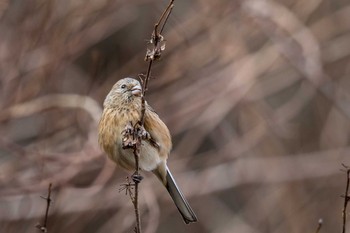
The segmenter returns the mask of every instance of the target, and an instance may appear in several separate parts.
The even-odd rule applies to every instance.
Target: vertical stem
[[[138,201],[138,195],[139,189],[138,191],[139,183],[137,182],[135,182],[135,190],[134,197],[133,201],[135,214],[136,218],[136,233],[141,233],[141,222],[139,210]],[[135,166],[135,174],[138,175],[139,175],[139,157],[140,153],[141,139],[139,138],[137,138],[137,144],[134,148]]]
[[[136,219],[136,233],[141,233],[141,222],[139,210],[138,205],[138,183],[135,183],[135,190],[134,203],[134,207]]]
[[[149,63],[145,80],[144,80],[142,93],[141,106],[141,116],[140,123],[142,127],[144,125],[144,121],[145,109],[146,109],[145,104],[145,98],[146,91],[148,84],[149,79],[151,75],[151,69],[153,61],[152,58],[149,62]]]
[[[146,77],[143,83],[142,93],[141,98],[141,111],[140,122],[139,120],[140,125],[139,126],[143,128],[145,120],[145,113],[146,109],[145,102],[145,96],[147,89],[149,80],[151,75],[151,71],[153,62],[153,59],[150,59],[149,62]],[[171,0],[166,8],[162,14],[158,22],[155,24],[153,34],[155,38],[154,42],[156,48],[159,41],[160,35],[158,31],[158,27],[161,22],[165,16],[165,20],[161,28],[161,32],[163,30],[169,16],[173,7],[174,0]],[[139,162],[141,146],[142,140],[140,135],[136,131],[134,125],[134,140],[136,139],[137,143],[134,146],[133,150],[135,161],[135,175],[139,176]],[[134,207],[136,219],[136,233],[141,233],[141,222],[139,210],[138,205],[138,193],[139,189],[138,188],[139,182],[135,182],[135,192],[133,200]]]
[[[323,220],[321,219],[319,219],[318,224],[318,226],[315,233],[319,233],[321,229],[323,224]]]
[[[350,198],[349,196],[348,189],[349,191],[350,176],[349,178],[350,174],[350,168],[346,167],[348,169],[346,170],[347,176],[347,180],[345,193],[344,198],[344,205],[342,213],[343,217],[343,222],[342,233],[345,233],[346,231],[346,227],[347,215],[346,211],[348,202]]]
[[[45,197],[41,196],[41,198],[45,199],[47,203],[45,213],[44,222],[42,226],[39,222],[35,227],[37,228],[42,232],[48,233],[46,232],[48,232],[47,228],[48,216],[50,205],[52,200],[51,199],[51,193],[52,183],[50,183],[48,189],[48,193],[47,197]]]
[[[44,227],[47,228],[48,215],[49,209],[51,202],[51,191],[52,183],[50,183],[49,186],[48,191],[48,195],[46,199],[47,201],[47,205],[45,214]]]

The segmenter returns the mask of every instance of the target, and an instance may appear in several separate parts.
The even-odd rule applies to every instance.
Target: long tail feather
[[[190,206],[188,202],[177,185],[169,169],[167,167],[166,181],[168,182],[165,184],[168,191],[178,209],[184,220],[186,224],[188,224],[192,222],[197,222],[197,218],[194,212]]]

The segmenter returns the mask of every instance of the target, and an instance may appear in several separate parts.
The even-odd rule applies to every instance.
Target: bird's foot
[[[150,134],[140,123],[138,123],[137,132],[138,132],[138,136],[143,140],[149,140],[151,139],[151,135]]]
[[[137,129],[138,135],[141,139],[147,141],[153,146],[158,149],[160,148],[160,146],[145,128],[139,123],[138,124]]]

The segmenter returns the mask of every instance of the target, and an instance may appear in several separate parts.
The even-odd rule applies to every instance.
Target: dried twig
[[[135,184],[130,181],[129,177],[126,177],[126,183],[122,184],[121,187],[120,189],[119,187],[119,192],[121,192],[125,190],[125,195],[129,195],[130,199],[133,201],[134,201],[133,186],[135,186]]]
[[[136,222],[135,233],[141,233],[141,223],[139,210],[138,205],[138,185],[142,179],[142,177],[140,174],[139,162],[141,143],[143,139],[147,139],[149,135],[144,128],[144,120],[146,107],[145,106],[145,96],[147,89],[149,80],[151,76],[151,72],[153,61],[158,60],[161,56],[162,51],[164,51],[165,47],[164,38],[161,34],[172,10],[174,0],[171,0],[159,19],[157,23],[155,24],[149,44],[150,45],[146,53],[145,60],[149,62],[147,71],[146,75],[139,75],[143,86],[142,90],[141,101],[141,113],[140,120],[134,125],[131,123],[126,126],[123,132],[123,149],[133,149],[133,152],[135,160],[135,171],[132,176],[134,184],[127,182],[121,190],[125,189],[127,193],[129,193],[131,199],[134,206],[135,214],[136,218]],[[134,195],[132,195],[131,186],[135,187],[134,188]]]
[[[318,221],[318,226],[315,232],[315,233],[319,233],[321,228],[322,228],[323,223],[323,219],[321,217]]]
[[[350,167],[349,167],[344,164],[341,165],[346,169],[345,171],[347,175],[346,187],[344,197],[342,194],[342,196],[344,199],[344,204],[342,212],[343,219],[342,232],[343,233],[347,232],[346,231],[346,227],[347,213],[347,205],[350,199],[349,191],[350,175]]]
[[[154,60],[158,60],[161,56],[161,52],[165,49],[164,37],[161,34],[164,28],[169,17],[174,6],[173,2],[175,0],[171,0],[159,19],[157,23],[154,26],[154,27],[151,38],[149,41],[149,47],[147,50],[145,58],[146,61],[149,61],[149,66],[148,70],[144,84],[144,87],[147,86],[148,81],[147,77],[149,77],[153,59]],[[143,95],[145,90],[144,88]],[[159,29],[160,26],[160,31]]]
[[[40,196],[47,201],[46,211],[45,212],[44,223],[42,226],[39,222],[36,226],[36,228],[37,228],[42,232],[48,233],[46,232],[48,232],[47,228],[48,216],[50,205],[52,200],[51,197],[51,191],[52,183],[50,183],[48,189],[48,193],[47,197],[44,197]]]

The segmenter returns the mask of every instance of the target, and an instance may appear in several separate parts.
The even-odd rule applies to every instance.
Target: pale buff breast
[[[104,110],[99,125],[99,143],[101,147],[107,154],[109,158],[125,169],[129,170],[133,170],[135,167],[135,161],[133,151],[132,149],[126,149],[126,150],[122,148],[122,132],[127,124],[130,122],[134,123],[138,121],[139,117],[138,111],[132,111],[124,109],[118,109],[120,110],[112,109]],[[142,141],[141,151],[140,155],[139,164],[141,169],[147,171],[151,171],[157,168],[158,165],[165,161],[163,161],[168,156],[159,156],[159,152],[161,151],[165,154],[164,147],[156,148],[152,145],[146,141]]]

